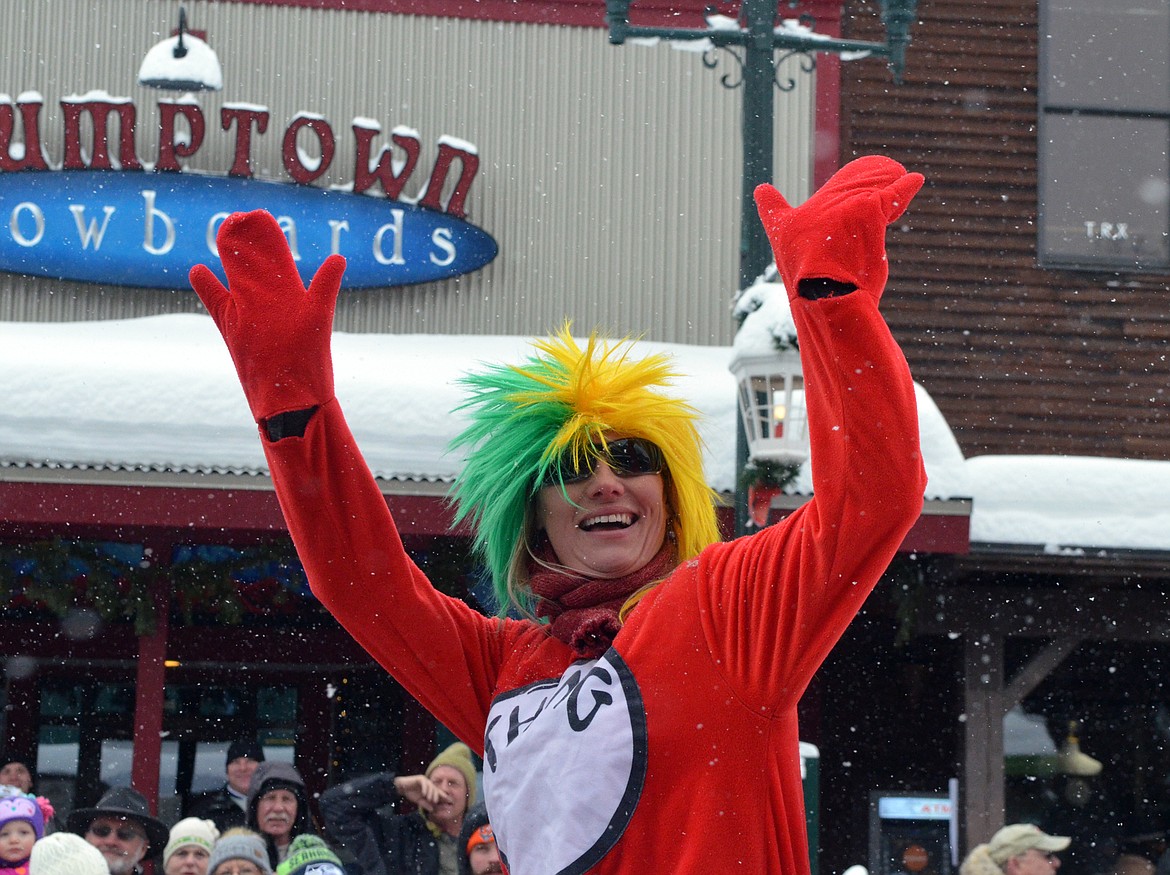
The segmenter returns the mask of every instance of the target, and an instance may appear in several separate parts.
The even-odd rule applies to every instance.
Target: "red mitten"
[[[320,406],[333,398],[334,387],[330,345],[334,308],[345,266],[345,258],[332,254],[321,265],[306,291],[280,226],[268,212],[258,210],[246,213],[234,213],[225,220],[217,233],[217,245],[230,286],[226,289],[204,264],[191,269],[189,280],[224,337],[255,420],[259,423],[277,414]]]
[[[793,208],[773,186],[764,184],[754,189],[757,208],[771,244],[780,274],[790,298],[799,296],[801,280],[826,279],[854,286],[879,300],[889,274],[884,242],[886,226],[901,215],[924,182],[922,174],[908,173],[900,163],[880,155],[858,158],[837,171],[825,185],[799,207]]]

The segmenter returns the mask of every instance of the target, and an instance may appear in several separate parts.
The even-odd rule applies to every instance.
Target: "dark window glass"
[[[1040,59],[1041,81],[1039,139],[1039,259],[1044,266],[1129,271],[1170,269],[1170,0],[1121,0],[1108,4],[1083,0],[1042,0]]]

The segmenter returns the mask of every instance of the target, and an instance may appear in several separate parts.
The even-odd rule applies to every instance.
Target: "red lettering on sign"
[[[253,174],[250,161],[252,129],[254,123],[258,133],[262,134],[266,132],[270,115],[269,111],[242,107],[225,107],[221,108],[221,126],[224,131],[229,131],[233,122],[237,124],[233,164],[228,172],[230,176],[251,178]]]
[[[154,168],[159,171],[178,172],[182,169],[177,159],[190,157],[195,154],[201,145],[205,134],[205,119],[199,106],[191,103],[178,103],[170,101],[160,101],[158,105],[160,120],[160,134],[158,160]],[[180,115],[186,120],[191,132],[190,142],[185,144],[176,141],[175,118]]]
[[[0,103],[0,170],[7,171],[32,170],[44,170],[48,169],[40,144],[39,113],[43,105],[41,101],[18,101],[24,133],[23,154],[19,159],[12,157],[15,122],[15,108],[9,103]]]
[[[60,101],[64,119],[64,139],[65,143],[63,169],[114,169],[110,156],[108,122],[109,114],[116,114],[119,121],[119,164],[121,170],[141,170],[142,166],[135,153],[135,139],[136,107],[127,99],[64,99]],[[86,165],[82,155],[81,132],[81,118],[84,113],[89,113],[92,123],[93,139],[90,162]]]
[[[445,208],[447,213],[458,218],[465,218],[464,203],[472,181],[477,171],[479,162],[478,155],[465,149],[440,141],[439,153],[425,192],[419,201],[419,205],[438,211],[444,210],[440,203],[441,192],[453,160],[459,157],[461,164],[461,172]]]
[[[282,145],[282,157],[285,168],[291,178],[298,184],[308,185],[327,171],[333,159],[335,150],[335,136],[330,126],[324,119],[304,116],[299,116],[292,121],[285,132]],[[302,162],[296,146],[297,135],[304,128],[311,130],[318,138],[321,155],[316,169],[307,167]]]
[[[376,128],[366,127],[355,123],[352,128],[356,138],[355,163],[353,189],[355,193],[361,193],[369,189],[375,182],[379,182],[388,198],[397,199],[416,165],[420,152],[420,144],[418,138],[404,129],[395,129],[391,135],[392,142],[406,153],[406,160],[399,171],[394,173],[392,149],[385,145],[379,153],[376,165],[372,165],[370,158],[373,137],[380,131]]]
[[[143,170],[135,149],[136,107],[128,97],[112,97],[101,90],[60,100],[64,121],[63,170]],[[358,195],[379,184],[388,199],[399,200],[419,161],[421,147],[418,133],[408,127],[396,127],[374,157],[374,138],[382,131],[376,122],[355,121],[352,127],[356,142],[352,191]],[[439,138],[436,161],[417,201],[419,206],[464,219],[466,201],[480,162],[474,146],[453,138]],[[327,173],[336,155],[336,135],[326,118],[308,113],[295,116],[284,132],[281,151],[284,168],[293,182],[306,187]],[[30,92],[30,99],[0,102],[0,172],[50,169],[41,141],[39,122],[43,101]],[[181,160],[193,157],[206,140],[207,124],[201,107],[189,98],[181,101],[159,99],[159,140],[155,171],[182,172]],[[266,133],[270,118],[269,111],[260,106],[238,104],[221,107],[221,128],[229,133],[235,124],[234,147],[229,177],[252,178],[251,151],[253,136]],[[296,147],[300,132],[307,129],[317,138],[321,158],[315,163]],[[110,144],[110,115],[117,117],[119,143],[116,161]],[[16,138],[17,107],[24,132],[23,150]],[[83,148],[83,132],[92,133],[92,148]],[[190,137],[184,137],[179,117],[185,121]],[[453,166],[458,159],[459,172],[452,182]]]

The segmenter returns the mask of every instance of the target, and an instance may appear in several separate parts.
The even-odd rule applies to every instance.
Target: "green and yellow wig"
[[[451,449],[468,451],[466,462],[452,489],[456,525],[467,519],[474,529],[474,546],[490,571],[501,614],[514,604],[524,610],[529,606],[518,603],[510,577],[514,553],[525,537],[533,501],[548,473],[567,452],[578,466],[598,456],[607,433],[650,440],[662,450],[667,466],[665,477],[669,532],[675,541],[678,562],[686,561],[719,538],[714,508],[717,498],[703,476],[700,438],[696,428],[697,412],[687,404],[657,391],[678,376],[664,353],[633,359],[631,339],[612,342],[592,334],[582,349],[566,325],[549,339],[534,341],[535,352],[521,366],[496,365],[460,379],[473,396],[456,410],[469,412],[472,423],[452,441]]]

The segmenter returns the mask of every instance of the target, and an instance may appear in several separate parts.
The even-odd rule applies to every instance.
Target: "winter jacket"
[[[198,795],[192,800],[186,816],[212,820],[221,834],[229,828],[245,826],[246,812],[234,801],[225,784],[221,789]]]
[[[459,867],[459,875],[472,875],[470,865],[469,856],[466,849],[473,833],[480,827],[488,823],[489,819],[485,805],[481,803],[468,810],[465,816],[457,843]]]
[[[352,875],[437,875],[439,868],[439,851],[436,839],[424,818],[418,813],[402,815],[384,810],[401,798],[394,787],[394,773],[380,773],[345,782],[330,788],[319,799],[320,810],[328,832],[356,861],[346,867]]]

